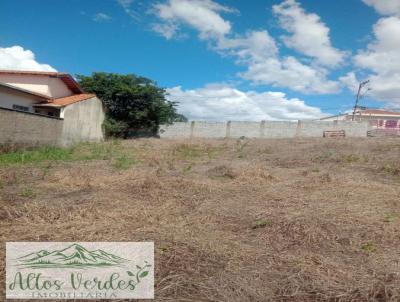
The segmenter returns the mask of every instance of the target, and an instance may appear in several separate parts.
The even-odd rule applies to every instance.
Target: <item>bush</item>
[[[129,127],[128,124],[122,121],[118,121],[111,118],[107,118],[104,122],[103,127],[104,125],[105,134],[107,138],[111,137],[120,138],[125,138]]]

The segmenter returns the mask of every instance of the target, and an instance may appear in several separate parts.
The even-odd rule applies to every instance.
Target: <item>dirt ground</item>
[[[400,139],[363,139],[229,140],[169,140],[145,139],[121,142],[116,148],[129,155],[129,160],[116,165],[110,158],[91,160],[45,162],[40,164],[8,165],[0,167],[0,222],[2,247],[0,251],[1,282],[1,300],[5,297],[4,289],[5,267],[5,241],[155,241],[156,301],[400,301]]]

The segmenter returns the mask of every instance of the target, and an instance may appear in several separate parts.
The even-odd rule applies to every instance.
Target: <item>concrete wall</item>
[[[200,122],[178,123],[168,126],[162,126],[160,130],[160,138],[196,137],[203,138],[223,138],[227,137],[234,138],[244,137],[251,138],[282,138],[305,137],[323,137],[323,132],[331,130],[346,130],[346,137],[366,137],[368,130],[372,129],[368,122],[336,121],[300,121],[296,122],[274,121],[248,122],[232,122]]]
[[[63,120],[56,118],[47,117],[29,113],[24,113],[0,108],[0,144],[5,144],[30,145],[28,146],[37,145],[60,145],[61,134],[62,132]]]
[[[75,143],[84,141],[91,142],[96,142],[103,141],[104,139],[102,126],[105,116],[102,103],[97,97],[91,99],[76,103],[68,106],[63,109],[62,114],[64,121],[62,132],[63,144],[68,145]]]
[[[0,74],[0,82],[19,87],[26,90],[35,92],[41,94],[46,95],[53,98],[58,98],[72,95],[73,94],[62,80],[58,78],[45,75],[14,74]]]
[[[101,101],[96,98],[92,99],[70,105],[64,108],[64,119],[45,116],[35,114],[0,108],[0,144],[35,145],[49,145],[66,146],[80,142],[99,142],[104,140],[102,125],[104,118],[104,113]]]
[[[226,133],[226,128],[225,123],[215,122],[195,122],[197,123],[191,125],[192,128],[193,126],[193,136],[196,137],[205,137],[214,138],[225,137]]]

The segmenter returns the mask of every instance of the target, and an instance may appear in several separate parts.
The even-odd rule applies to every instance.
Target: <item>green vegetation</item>
[[[361,157],[355,154],[349,154],[344,156],[343,156],[342,160],[347,163],[351,163],[360,161]]]
[[[18,194],[19,196],[27,198],[35,198],[37,194],[32,190],[34,189],[29,188],[25,188],[22,192]]]
[[[113,167],[117,169],[124,170],[126,170],[136,163],[134,159],[126,154],[124,154],[120,156],[115,158],[112,163]]]
[[[381,169],[383,171],[387,173],[395,176],[399,176],[400,174],[400,167],[394,165],[388,164],[384,165]]]
[[[393,214],[389,214],[385,216],[384,221],[384,222],[388,223],[392,223],[392,222],[396,221],[397,216]]]
[[[180,144],[176,146],[173,150],[173,155],[181,159],[188,160],[193,160],[197,158],[199,158],[205,155],[210,159],[214,157],[219,152],[224,150],[226,146],[225,145],[219,146],[202,145],[192,144],[187,144],[183,143],[185,144]]]
[[[376,251],[376,247],[373,243],[369,242],[364,244],[361,247],[362,250],[369,253],[370,252],[374,252]]]
[[[65,149],[53,147],[44,147],[34,150],[23,150],[7,153],[0,154],[0,166],[3,166],[17,164],[27,164],[37,162],[47,161],[70,160],[72,157],[72,149]]]
[[[102,160],[109,160],[116,164],[116,167],[126,168],[134,163],[132,157],[121,147],[120,142],[115,140],[110,142],[97,144],[98,143],[87,143],[79,144],[69,148],[47,147],[43,147],[32,150],[21,150],[13,152],[0,154],[0,166],[22,165],[33,164],[40,166],[44,169],[44,174],[52,162],[65,161],[79,161]],[[132,153],[131,149],[128,153]]]
[[[246,157],[245,150],[246,146],[248,145],[248,141],[245,141],[245,140],[241,138],[242,139],[237,140],[236,145],[236,151],[238,154],[238,158],[242,159]]]
[[[165,89],[158,87],[156,83],[149,79],[131,74],[125,75],[110,73],[97,72],[89,76],[77,75],[79,82],[85,91],[96,94],[102,101],[106,109],[107,118],[104,124],[107,136],[126,138],[131,136],[156,135],[160,124],[169,124],[175,121],[187,121],[186,117],[176,112],[176,103],[167,100]]]
[[[261,219],[257,219],[253,224],[251,228],[254,229],[262,228],[272,225],[272,221],[270,219],[266,219],[262,218]]]
[[[203,155],[203,151],[199,146],[187,144],[179,144],[173,151],[174,155],[176,155],[181,158],[187,160],[191,160],[202,156]]]
[[[193,164],[191,163],[188,165],[183,167],[183,171],[184,173],[189,172],[192,170],[193,166]]]

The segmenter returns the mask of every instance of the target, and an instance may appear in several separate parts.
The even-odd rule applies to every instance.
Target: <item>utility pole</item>
[[[358,92],[356,98],[356,100],[354,108],[352,117],[352,121],[353,121],[355,120],[355,116],[359,101],[362,89],[362,88],[370,82],[368,79],[367,81],[361,82],[359,85]]]

